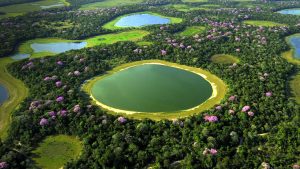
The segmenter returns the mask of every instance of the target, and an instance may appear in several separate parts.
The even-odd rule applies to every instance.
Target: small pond
[[[4,103],[4,101],[6,101],[8,99],[9,95],[7,90],[4,86],[0,84],[0,105]]]
[[[56,43],[35,43],[31,44],[31,48],[34,50],[34,53],[45,52],[58,53],[56,54],[61,53],[71,50],[81,49],[87,46],[87,42],[58,42]]]
[[[121,19],[116,22],[115,26],[120,27],[137,27],[149,25],[162,24],[167,24],[171,22],[171,20],[170,19],[155,15],[149,14],[132,14],[134,15],[130,15],[122,17]]]
[[[20,60],[25,59],[30,57],[30,54],[24,54],[18,53],[11,56],[11,58],[15,60]]]
[[[97,80],[93,85],[91,89],[92,96],[101,103],[112,108],[123,110],[139,112],[172,112],[194,108],[209,99],[212,95],[213,90],[211,84],[201,76],[195,73],[178,68],[157,64],[142,64],[122,70]]]
[[[292,9],[286,9],[278,11],[278,13],[285,14],[296,15],[300,15],[300,8],[296,8]]]
[[[291,44],[294,49],[294,58],[300,59],[300,35],[293,35],[295,36],[290,36],[288,39],[289,43]]]

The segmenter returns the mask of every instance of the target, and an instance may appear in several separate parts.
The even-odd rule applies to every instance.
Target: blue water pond
[[[59,54],[57,53],[62,53],[71,50],[81,49],[87,46],[87,42],[58,42],[56,43],[35,43],[31,44],[31,47],[34,51],[34,53],[45,52],[49,52]]]
[[[285,14],[296,15],[300,15],[300,8],[297,8],[293,9],[286,9],[278,11],[278,13]]]
[[[158,16],[150,14],[132,14],[134,15],[130,15],[122,17],[121,19],[116,22],[115,26],[120,27],[137,27],[149,25],[162,24],[167,24],[171,22],[171,20],[167,18],[165,18]]]
[[[11,58],[15,60],[20,60],[25,59],[30,57],[30,54],[22,54],[18,53],[11,56]]]
[[[4,103],[4,100],[5,102],[8,98],[9,97],[8,92],[4,86],[0,84],[0,105]]]

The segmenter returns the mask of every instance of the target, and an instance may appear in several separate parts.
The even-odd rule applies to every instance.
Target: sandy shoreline
[[[212,93],[211,97],[204,102],[199,105],[196,106],[189,109],[183,110],[179,110],[175,112],[182,112],[191,111],[196,109],[200,107],[208,101],[216,97],[218,93],[216,84],[208,80],[207,76],[205,74],[192,70],[178,66],[165,64],[164,63],[154,62],[150,62],[148,63],[143,63],[130,66],[121,69],[113,73],[116,73],[130,68],[142,65],[151,64],[168,66],[171,67],[176,68],[194,73],[202,77],[211,84],[212,88]],[[90,91],[90,96],[95,103],[99,106],[109,111],[111,111],[117,113],[127,114],[130,115],[140,113],[155,114],[164,113],[166,112],[141,112],[125,110],[114,108],[104,104],[94,98],[91,92]],[[193,68],[196,69],[200,69],[198,68]]]

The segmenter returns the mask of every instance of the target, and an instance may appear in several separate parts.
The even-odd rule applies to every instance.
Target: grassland
[[[142,0],[104,0],[104,1],[92,3],[86,4],[81,7],[80,10],[93,10],[99,8],[106,8],[111,7],[122,6],[129,5],[138,4],[144,1]]]
[[[149,46],[153,44],[153,42],[143,41],[140,41],[136,42],[137,45],[142,46]]]
[[[161,17],[170,19],[172,25],[173,24],[182,22],[182,19],[181,18],[171,17],[163,16],[159,14],[150,12],[139,12],[137,13],[133,13],[125,15],[120,16],[113,20],[109,22],[104,25],[103,24],[103,28],[111,30],[116,30],[129,28],[127,27],[118,27],[114,25],[123,17],[135,14],[149,14],[159,16]],[[143,27],[142,25],[141,27]]]
[[[66,6],[71,5],[65,0],[41,0],[43,1],[32,2],[28,3],[18,4],[6,6],[0,7],[0,11],[6,13],[5,15],[0,15],[0,18],[22,15],[26,13],[40,10],[49,8],[56,7]]]
[[[245,24],[257,26],[273,27],[278,26],[287,26],[284,24],[282,24],[270,21],[253,20],[252,20],[248,20],[243,22]]]
[[[148,31],[140,30],[132,30],[130,31],[129,31],[118,33],[101,35],[89,38],[85,40],[81,40],[87,42],[87,47],[91,47],[96,46],[102,44],[112,44],[121,41],[137,41],[141,40],[144,36],[148,35],[150,33]],[[35,53],[31,47],[31,44],[36,43],[48,43],[69,42],[82,42],[78,40],[70,40],[55,38],[44,38],[42,39],[38,39],[30,40],[25,42],[20,45],[17,52],[19,53],[23,53],[30,54],[32,58],[36,58],[40,57],[56,55],[55,53],[47,52],[43,52]]]
[[[28,90],[27,88],[22,81],[18,80],[9,74],[7,69],[7,65],[8,65],[14,61],[10,58],[6,57],[7,58],[1,58],[0,61],[0,83],[4,85],[8,91],[9,95],[9,96],[8,100],[3,103],[0,107],[0,136],[3,140],[7,135],[7,131],[11,122],[11,115],[12,111],[16,109],[21,102],[28,96]]]
[[[173,8],[179,11],[186,12],[196,10],[202,10],[200,9],[205,10],[209,10],[208,8],[194,7],[184,4],[175,4],[171,5],[167,5],[165,6]]]
[[[206,28],[202,26],[191,26],[189,27],[188,27],[183,31],[179,33],[181,36],[192,36],[197,34],[200,33],[204,32]]]
[[[299,104],[300,104],[300,74],[298,70],[298,74],[292,77],[291,81],[290,82],[290,88],[292,89],[292,93],[296,102]]]
[[[145,61],[140,61],[124,64],[115,68],[107,73],[103,76],[99,76],[89,80],[83,85],[82,90],[91,96],[92,102],[93,104],[97,105],[108,112],[112,114],[123,115],[127,117],[137,119],[141,119],[148,118],[153,120],[157,120],[167,119],[171,120],[186,117],[195,114],[199,113],[212,107],[216,104],[220,103],[224,97],[227,91],[227,87],[225,83],[220,79],[216,76],[205,70],[198,68],[181,65],[160,60],[143,60]],[[212,97],[202,104],[188,110],[177,112],[165,112],[151,113],[135,112],[115,109],[111,107],[105,105],[99,102],[92,97],[91,90],[94,84],[99,80],[114,73],[122,70],[126,68],[146,63],[150,63],[163,64],[169,66],[178,68],[193,72],[202,75],[206,80],[210,82],[213,88],[213,92]]]
[[[38,167],[45,169],[57,169],[63,167],[64,164],[72,159],[76,159],[80,154],[83,148],[81,142],[76,138],[72,136],[62,135],[58,135],[56,136],[50,136],[48,137],[40,143],[38,147],[33,152],[34,156],[33,159]]]
[[[239,61],[240,60],[236,57],[231,55],[223,54],[216,54],[218,55],[214,55],[211,57],[211,61],[214,63],[223,64],[227,64],[238,63]]]
[[[182,0],[182,2],[188,2],[192,3],[203,2],[208,2],[208,0]]]
[[[97,36],[92,38],[90,38],[86,40],[88,44],[87,47],[91,47],[102,44],[112,44],[121,41],[136,41],[140,40],[145,36],[149,34],[149,32],[144,30],[132,30],[130,31],[122,32],[114,34],[110,34]]]

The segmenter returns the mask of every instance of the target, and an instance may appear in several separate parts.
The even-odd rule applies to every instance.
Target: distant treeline
[[[6,0],[0,0],[0,6],[5,6],[9,5],[18,4],[32,2],[41,1],[39,0],[8,0],[10,1]]]

